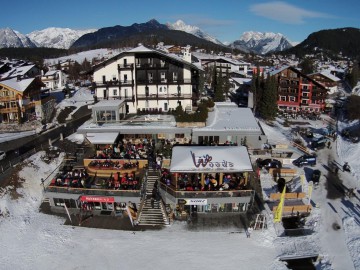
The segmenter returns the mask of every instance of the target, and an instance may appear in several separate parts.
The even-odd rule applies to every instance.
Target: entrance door
[[[107,90],[105,90],[107,89],[103,90],[103,98],[106,99],[107,97]]]

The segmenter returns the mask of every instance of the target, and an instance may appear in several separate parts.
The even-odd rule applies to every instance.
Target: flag
[[[286,185],[285,185],[282,192],[281,196],[280,201],[276,209],[274,217],[274,221],[275,223],[277,222],[281,222],[282,218],[283,208],[285,197],[286,189]]]

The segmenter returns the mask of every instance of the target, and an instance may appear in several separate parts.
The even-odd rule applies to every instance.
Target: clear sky
[[[128,26],[134,23],[143,23],[154,18],[161,23],[174,22],[180,18],[187,24],[196,26],[223,42],[231,42],[237,39],[246,31],[272,32],[284,34],[289,40],[301,42],[311,33],[319,30],[346,27],[353,27],[360,28],[360,0],[292,0],[288,1],[250,0],[139,0],[132,1],[114,0],[64,0],[60,1],[42,0],[31,1],[27,0],[10,0],[1,2],[0,28],[10,28],[24,34],[50,27],[57,27],[77,29],[99,28],[119,25]]]

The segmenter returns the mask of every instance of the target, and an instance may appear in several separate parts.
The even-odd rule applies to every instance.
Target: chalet
[[[274,70],[269,73],[271,76],[275,76],[278,90],[278,100],[277,102],[279,110],[300,111],[316,112],[317,113],[323,111],[325,107],[325,101],[328,90],[320,83],[311,78],[292,66],[285,66],[279,69]]]
[[[13,78],[8,80],[0,81],[0,122],[6,123],[19,122],[23,120],[28,120],[40,117],[42,116],[41,97],[41,91],[40,89],[43,84],[41,82],[39,78],[33,78],[21,79]]]
[[[193,106],[199,98],[199,91],[198,89],[200,68],[191,63],[191,55],[188,49],[184,53],[184,57],[182,58],[160,51],[148,48],[142,45],[135,48],[121,53],[94,67],[93,74],[93,86],[97,99],[118,99],[125,100],[126,104],[127,113],[136,113],[141,110],[147,109],[167,112],[171,109],[175,109],[180,105],[185,109],[191,111]]]

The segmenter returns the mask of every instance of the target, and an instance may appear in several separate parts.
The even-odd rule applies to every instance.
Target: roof
[[[250,65],[250,63],[245,62],[241,60],[238,60],[227,57],[216,55],[204,54],[206,53],[193,52],[192,54],[197,58],[201,60],[212,60],[210,61],[222,60],[230,63],[234,65]]]
[[[102,100],[92,106],[93,109],[102,109],[106,110],[107,106],[109,108],[120,107],[124,102],[124,100],[120,100],[116,99],[117,100]]]
[[[171,58],[186,65],[196,69],[198,70],[202,70],[202,69],[192,63],[186,61],[180,57],[174,54],[167,53],[163,51],[148,48],[143,45],[134,48],[120,53],[109,59],[101,63],[100,63],[94,67],[94,71],[98,67],[102,67],[107,63],[117,59],[123,55],[130,53],[155,53],[165,57]]]
[[[319,74],[335,82],[341,81],[340,80],[340,79],[329,72],[325,71],[323,71],[321,72],[309,74],[309,76],[311,75],[315,75]]]
[[[18,91],[23,92],[24,92],[35,79],[36,78],[21,79],[23,80],[18,81],[17,78],[12,78],[12,79],[1,81],[0,80],[0,84],[2,84],[11,88]]]
[[[86,137],[90,142],[92,144],[114,144],[119,134],[118,132],[112,132],[114,133],[109,132],[107,133],[88,133],[87,132]]]
[[[275,69],[269,72],[270,76],[276,75],[277,74],[284,70],[285,70],[291,66],[283,66],[277,69]]]
[[[185,172],[192,173],[205,172],[209,173],[224,172],[234,172],[253,171],[247,148],[243,146],[175,146],[172,150],[172,156],[170,168],[170,172]]]
[[[247,85],[251,85],[252,79],[250,78],[241,78],[231,77],[232,80],[241,85],[245,84]]]
[[[24,75],[34,67],[36,66],[33,64],[31,65],[21,66],[12,68],[11,70],[3,74],[3,76],[4,78],[9,77],[23,76]]]
[[[209,112],[209,123],[206,127],[200,128],[194,128],[193,132],[210,131],[220,131],[228,133],[232,131],[240,131],[261,132],[260,126],[258,124],[250,108],[239,108],[236,104],[232,103],[221,103],[217,102],[213,112]]]

